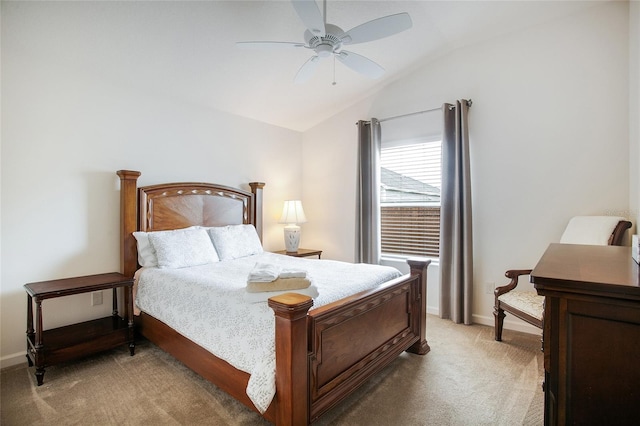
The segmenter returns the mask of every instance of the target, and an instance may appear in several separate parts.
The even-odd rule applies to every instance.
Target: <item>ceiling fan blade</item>
[[[355,27],[345,33],[341,38],[344,44],[351,44],[362,43],[376,40],[390,36],[406,30],[412,27],[412,20],[407,12],[378,18]]]
[[[325,24],[320,10],[315,0],[292,0],[293,6],[302,21],[307,28],[313,35],[321,37],[325,35]]]
[[[313,56],[302,65],[295,77],[294,83],[299,84],[306,82],[314,73],[316,68],[320,61],[320,58],[317,56]]]
[[[380,65],[365,57],[348,51],[343,51],[335,55],[338,60],[348,67],[357,72],[375,79],[381,77],[385,71]]]
[[[258,41],[250,41],[246,42],[236,42],[237,47],[245,49],[250,49],[273,50],[278,50],[294,48],[306,47],[304,43],[286,42],[259,41]]]

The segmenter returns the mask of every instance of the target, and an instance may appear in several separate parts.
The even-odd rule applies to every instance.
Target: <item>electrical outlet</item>
[[[91,293],[91,305],[94,306],[101,305],[103,302],[103,295],[102,291],[96,291]]]
[[[485,285],[485,293],[488,294],[493,294],[494,292],[495,287],[495,283],[493,282],[486,282]]]

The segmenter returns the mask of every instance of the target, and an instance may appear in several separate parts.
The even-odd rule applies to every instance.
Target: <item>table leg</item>
[[[27,295],[27,332],[26,330],[27,338],[27,353],[26,355],[29,367],[32,367],[34,365],[32,360],[29,354],[32,350],[31,346],[31,342],[33,342],[35,337],[33,326],[33,314],[32,297],[29,295]]]
[[[41,386],[43,384],[43,380],[45,372],[45,369],[43,368],[36,368],[36,370],[35,374],[37,382],[37,386]]]
[[[115,288],[113,288],[112,293],[112,314],[114,317],[118,315],[118,306],[117,293],[117,289]]]
[[[43,379],[45,371],[44,366],[44,361],[42,352],[43,350],[43,332],[42,309],[42,300],[36,298],[36,313],[35,336],[35,360],[36,370],[35,374],[37,381],[38,386],[41,386],[43,383]]]

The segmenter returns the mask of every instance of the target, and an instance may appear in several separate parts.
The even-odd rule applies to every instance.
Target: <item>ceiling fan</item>
[[[345,32],[338,26],[325,22],[326,14],[326,0],[324,5],[325,9],[325,19],[323,16],[315,0],[292,0],[293,7],[308,30],[304,32],[304,43],[288,42],[258,41],[237,42],[238,47],[264,49],[281,49],[300,48],[309,49],[314,52],[313,56],[303,64],[297,73],[294,80],[295,83],[304,83],[310,78],[321,60],[332,56],[345,65],[355,71],[371,78],[378,78],[384,74],[384,68],[368,58],[343,49],[344,46],[368,42],[384,38],[401,32],[411,28],[412,22],[408,13],[402,13],[390,15],[372,20],[357,26]]]

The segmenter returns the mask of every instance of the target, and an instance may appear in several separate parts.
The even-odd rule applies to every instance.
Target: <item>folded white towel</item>
[[[281,270],[279,266],[271,264],[263,263],[258,262],[250,273],[247,280],[249,282],[270,282],[274,281],[279,278]]]
[[[308,273],[304,270],[289,268],[285,268],[281,272],[280,271],[279,278],[306,278],[307,274]]]
[[[246,289],[249,292],[280,291],[285,290],[296,290],[309,287],[311,284],[310,280],[303,278],[279,278],[271,282],[255,282],[248,281]]]
[[[245,292],[244,295],[244,301],[248,303],[254,303],[265,302],[271,297],[272,297],[287,293],[297,293],[301,294],[306,295],[312,298],[317,298],[319,294],[317,288],[313,284],[309,287],[304,289],[294,290],[290,290],[267,292],[259,292],[255,293]]]

